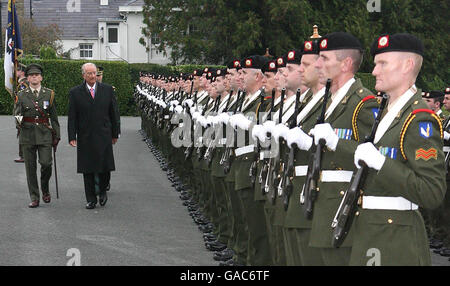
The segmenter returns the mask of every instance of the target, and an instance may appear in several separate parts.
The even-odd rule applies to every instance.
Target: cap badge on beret
[[[193,74],[196,75],[197,74],[197,70],[194,70]]]
[[[219,75],[221,75],[221,70],[217,70],[216,74]]]
[[[208,72],[208,68],[206,67],[204,70],[205,74],[206,73]]]
[[[293,60],[295,57],[295,51],[290,51],[288,54],[288,60]]]
[[[384,48],[389,46],[389,35],[385,35],[387,36],[383,36],[379,38],[378,43],[378,47],[379,49]]]
[[[312,51],[312,41],[305,41],[304,46],[304,51]]]
[[[281,57],[277,59],[277,63],[278,65],[282,65],[284,61],[283,62],[283,57],[282,59]]]
[[[269,70],[273,70],[276,69],[276,65],[275,62],[270,62],[269,65]]]
[[[245,64],[247,68],[252,67],[252,60],[251,59],[247,59],[245,62]]]
[[[320,49],[326,49],[328,45],[327,40],[328,39],[323,39],[320,44]]]
[[[237,59],[235,62],[234,60],[234,66],[235,68],[239,67],[240,63]]]
[[[210,72],[208,72],[208,77],[211,77],[212,75],[212,73]]]
[[[445,89],[445,93],[450,93],[450,87],[448,87]]]

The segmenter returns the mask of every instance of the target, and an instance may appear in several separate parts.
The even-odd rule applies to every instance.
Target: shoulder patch
[[[407,118],[404,123],[401,130],[400,137],[400,150],[402,155],[405,160],[408,160],[404,151],[404,140],[406,132],[412,121],[416,118],[418,114],[423,113],[428,113],[437,123],[439,127],[440,137],[443,140],[443,126],[441,121],[437,115],[432,110],[428,109],[417,109],[412,112]],[[432,121],[423,121],[419,123],[419,128],[418,133],[419,131],[420,136],[427,139],[432,136]],[[416,150],[416,160],[418,160],[417,154]]]

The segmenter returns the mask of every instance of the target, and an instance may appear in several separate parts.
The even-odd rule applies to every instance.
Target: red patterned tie
[[[95,95],[94,93],[94,89],[92,88],[90,88],[90,92],[93,99],[94,99]]]

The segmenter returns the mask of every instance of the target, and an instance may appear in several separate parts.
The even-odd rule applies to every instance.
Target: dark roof
[[[98,18],[120,19],[119,11],[119,6],[140,6],[144,5],[144,1],[140,0],[109,0],[108,6],[101,6],[99,0],[80,1],[80,12],[72,12],[67,9],[67,1],[55,0],[32,0],[33,21],[39,26],[46,26],[52,23],[56,23],[62,32],[62,39],[91,38],[98,38]],[[29,15],[30,0],[25,0],[25,15]]]

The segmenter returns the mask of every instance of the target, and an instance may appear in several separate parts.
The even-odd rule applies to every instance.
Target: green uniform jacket
[[[446,190],[443,145],[441,134],[442,127],[430,113],[420,111],[404,131],[401,131],[408,117],[414,110],[427,109],[421,98],[421,92],[419,89],[400,112],[384,135],[376,145],[377,148],[388,147],[390,151],[382,168],[377,173],[373,168],[369,171],[363,191],[365,196],[402,197],[426,209],[436,208],[443,200]],[[352,265],[366,265],[373,254],[369,256],[370,249],[378,249],[382,266],[395,265],[431,265],[429,246],[422,216],[418,210],[385,210],[363,209],[359,208],[353,227],[354,239],[350,263]],[[403,139],[403,153],[400,146],[401,138]],[[423,149],[431,155],[424,154]]]
[[[235,190],[239,190],[253,187],[249,173],[252,162],[253,164],[256,149],[253,151],[235,158],[233,164],[235,168],[234,170],[235,178]],[[248,120],[256,122],[255,112],[260,102],[260,95],[255,100],[248,105],[242,112],[244,113]],[[245,131],[247,138],[250,138],[250,144],[255,144],[249,133],[251,134],[252,126],[251,126],[248,131]],[[240,138],[238,136],[238,143]],[[246,139],[246,143],[248,142]]]
[[[355,138],[355,133],[352,128],[352,120],[354,112],[357,106],[363,99],[373,93],[364,88],[359,79],[354,82],[341,102],[326,121],[331,124],[333,129],[340,129],[341,133],[345,131],[351,132],[351,136],[340,138],[335,152],[329,150],[325,147],[322,157],[321,170],[336,170],[354,171],[356,168],[354,164],[354,152],[358,144]],[[320,190],[314,206],[312,222],[312,227],[309,246],[314,247],[331,248],[332,234],[331,223],[339,206],[345,192],[349,185],[349,182],[321,182],[322,175],[321,173],[318,185]],[[360,140],[364,140],[364,137],[369,134],[375,118],[373,110],[378,111],[378,105],[377,101],[373,99],[364,103],[357,117],[357,129]],[[347,247],[351,245],[351,231],[343,243],[341,247]]]
[[[311,228],[311,220],[307,220],[304,214],[302,205],[300,203],[300,195],[307,176],[297,176],[294,170],[293,191],[289,200],[289,204],[284,223],[284,226],[290,228]],[[317,118],[321,112],[323,99],[311,109],[311,110],[303,119],[299,124],[300,127],[307,135],[317,122]],[[296,152],[294,160],[294,166],[307,166],[309,161],[310,152],[298,149]],[[305,97],[309,102],[313,95],[311,89]]]
[[[60,140],[60,126],[58,120],[54,98],[54,92],[50,89],[42,87],[37,98],[32,92],[30,88],[25,89],[19,92],[16,100],[14,114],[16,116],[22,115],[23,117],[42,118],[41,114],[35,107],[35,102],[49,119],[51,127],[56,131],[56,137]],[[52,144],[52,137],[51,130],[43,124],[37,123],[25,122],[22,120],[20,127],[19,144],[42,145],[48,145]]]

